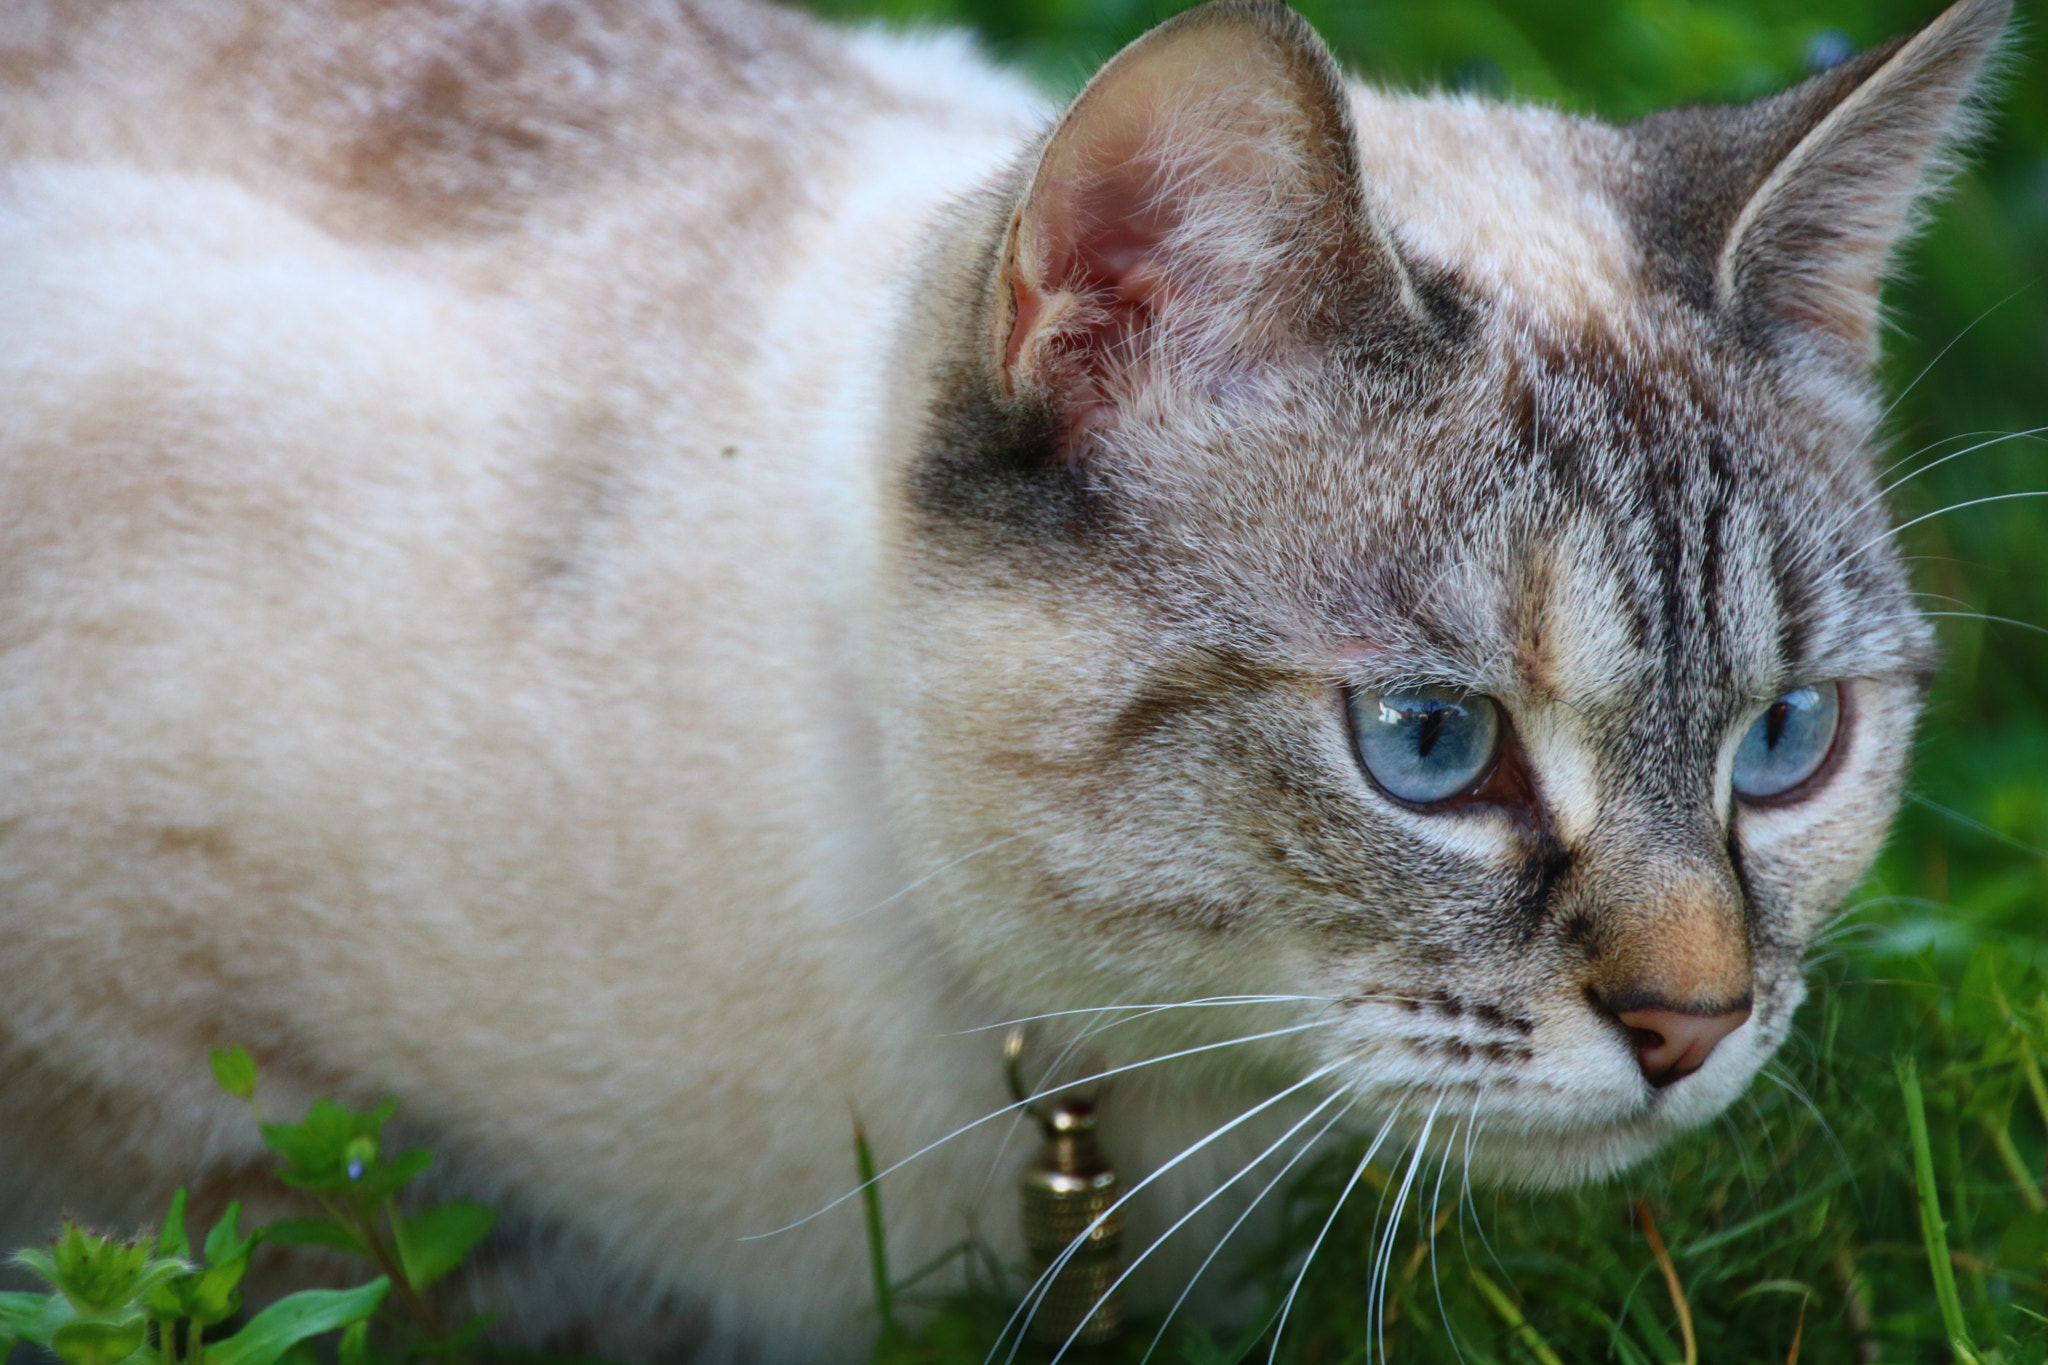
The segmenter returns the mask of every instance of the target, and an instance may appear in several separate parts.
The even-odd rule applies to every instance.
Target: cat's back
[[[371,542],[380,514],[462,523],[477,542],[463,548],[513,595],[597,563],[591,527],[673,512],[679,496],[715,520],[736,451],[778,453],[794,478],[831,406],[931,212],[1012,152],[1039,116],[1036,100],[960,44],[833,30],[795,12],[742,0],[23,0],[0,9],[0,382],[15,416],[0,465],[12,536],[62,522],[76,550],[97,539],[204,527],[202,558],[240,557],[250,572],[315,531]],[[844,342],[815,324],[837,314]]]
[[[121,164],[135,170],[224,178],[286,201],[338,233],[415,239],[505,232],[542,218],[587,217],[597,182],[663,179],[733,226],[767,226],[819,187],[850,131],[903,109],[906,94],[841,36],[789,11],[744,0],[507,0],[419,0],[21,0],[0,17],[0,151],[6,159]]]

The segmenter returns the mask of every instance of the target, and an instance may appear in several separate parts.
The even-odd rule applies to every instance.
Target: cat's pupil
[[[1791,713],[1791,708],[1785,700],[1781,699],[1770,707],[1766,715],[1766,745],[1774,750],[1779,746]]]
[[[1417,729],[1417,745],[1419,756],[1425,759],[1429,757],[1444,727],[1447,709],[1433,704],[1422,716]]]

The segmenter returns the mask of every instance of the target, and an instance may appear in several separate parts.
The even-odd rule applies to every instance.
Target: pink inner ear
[[[1036,333],[1034,375],[1036,385],[1054,395],[1065,416],[1068,449],[1080,432],[1102,425],[1112,415],[1115,370],[1136,360],[1135,340],[1151,323],[1169,287],[1160,249],[1176,224],[1155,166],[1136,159],[1083,169],[1080,183],[1043,193],[1035,224],[1036,270],[1017,269],[1013,276],[1014,319],[1006,349],[1006,364],[1014,369]]]

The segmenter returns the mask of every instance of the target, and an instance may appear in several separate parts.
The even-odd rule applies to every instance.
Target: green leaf
[[[211,1063],[214,1079],[221,1089],[230,1095],[243,1100],[252,1100],[258,1081],[257,1069],[250,1055],[241,1044],[211,1048]]]
[[[210,1326],[231,1318],[240,1308],[239,1284],[265,1231],[258,1227],[245,1238],[237,1230],[241,1205],[234,1201],[211,1229],[204,1244],[208,1266],[196,1276],[187,1276],[170,1288],[176,1294],[175,1313],[190,1317],[200,1327]],[[151,1307],[161,1315],[170,1315],[169,1295],[152,1296]]]
[[[222,1216],[208,1233],[204,1248],[207,1264],[215,1266],[240,1258],[245,1260],[253,1251],[263,1232],[258,1228],[246,1238],[241,1237],[237,1227],[241,1205],[237,1202],[231,1202]]]
[[[394,1220],[401,1261],[412,1288],[422,1290],[459,1265],[469,1252],[490,1232],[495,1220],[492,1211],[471,1201],[458,1200],[422,1211],[414,1216]]]
[[[196,1325],[203,1327],[212,1326],[233,1317],[242,1305],[238,1285],[247,1267],[247,1259],[243,1259],[223,1265],[210,1267],[198,1275],[185,1289],[184,1315],[189,1316]]]
[[[48,1300],[47,1295],[19,1292],[0,1292],[0,1335],[19,1339],[36,1340]]]
[[[187,1203],[187,1191],[182,1187],[175,1192],[165,1217],[157,1246],[157,1254],[163,1258],[190,1259],[191,1249],[186,1231],[185,1218]]]
[[[76,1321],[59,1328],[52,1334],[51,1349],[68,1365],[116,1365],[144,1346],[147,1334],[147,1321],[139,1312],[120,1321]]]
[[[389,1290],[389,1279],[380,1277],[356,1289],[343,1291],[301,1291],[276,1302],[255,1316],[243,1329],[224,1341],[208,1345],[205,1354],[209,1365],[274,1365],[292,1346],[311,1337],[365,1320],[374,1312]]]
[[[372,1254],[359,1235],[331,1219],[321,1218],[295,1218],[278,1220],[266,1225],[263,1231],[267,1241],[274,1245],[320,1247],[367,1258]]]

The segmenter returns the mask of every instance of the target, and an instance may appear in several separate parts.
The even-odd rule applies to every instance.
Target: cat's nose
[[[1659,1090],[1699,1070],[1715,1047],[1750,1018],[1751,1008],[1747,1001],[1732,1009],[1704,1012],[1690,1012],[1660,1007],[1641,1007],[1615,1012],[1614,1017],[1629,1030],[1644,1077]]]

